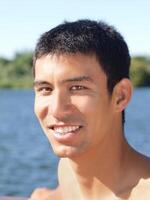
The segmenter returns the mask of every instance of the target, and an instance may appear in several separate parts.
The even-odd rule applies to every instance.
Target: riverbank
[[[19,52],[21,53],[16,53],[16,55],[11,60],[9,59],[0,57],[0,88],[32,88],[33,84],[32,63],[32,57],[33,53],[31,52]],[[150,86],[150,56],[134,56],[132,58],[130,72],[131,79],[133,83],[133,85],[137,87],[144,86]]]

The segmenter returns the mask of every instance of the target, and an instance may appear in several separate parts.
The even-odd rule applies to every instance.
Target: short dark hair
[[[35,65],[36,60],[47,54],[71,54],[80,53],[89,55],[94,53],[103,70],[107,77],[107,85],[109,93],[111,94],[115,85],[123,78],[129,78],[130,57],[128,47],[126,43],[120,33],[116,31],[114,27],[107,24],[101,21],[83,20],[79,20],[74,22],[65,22],[45,33],[41,36],[36,46],[33,60]]]

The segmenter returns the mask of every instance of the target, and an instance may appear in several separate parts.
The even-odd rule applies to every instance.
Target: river
[[[51,187],[53,188],[57,186],[57,175],[56,177],[58,158],[54,154],[38,123],[33,111],[34,99],[34,94],[32,90],[0,90],[0,196],[29,196],[33,189],[37,187]],[[125,131],[128,142],[137,150],[146,155],[150,156],[150,88],[139,88],[134,91],[133,97],[126,112],[126,120]]]

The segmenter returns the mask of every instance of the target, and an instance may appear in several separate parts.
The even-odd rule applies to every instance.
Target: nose
[[[50,104],[49,109],[50,114],[55,118],[61,120],[65,118],[70,111],[70,107],[71,105],[69,100],[69,96],[63,92],[59,91],[55,91],[51,96]]]

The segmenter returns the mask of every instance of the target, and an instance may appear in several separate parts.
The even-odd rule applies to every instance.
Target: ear
[[[113,99],[113,104],[116,112],[122,112],[127,106],[131,98],[132,94],[133,88],[132,84],[130,80],[126,78],[125,78],[120,81],[120,82],[116,84],[113,90],[113,95],[112,93]]]

